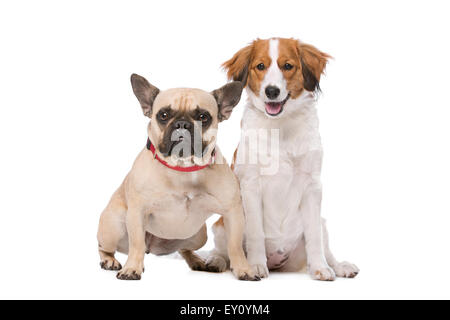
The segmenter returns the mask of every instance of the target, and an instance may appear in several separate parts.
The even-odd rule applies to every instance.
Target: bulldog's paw
[[[99,263],[102,269],[106,270],[117,271],[122,269],[122,267],[120,263],[113,257],[107,257]]]
[[[237,279],[247,281],[258,281],[262,279],[253,271],[251,267],[247,266],[249,267],[231,267],[231,270]]]
[[[335,272],[337,277],[352,278],[356,277],[360,270],[357,266],[348,262],[344,261],[344,262],[339,263],[335,266],[333,268]]]
[[[140,280],[141,278],[141,274],[144,272],[143,267],[137,267],[127,266],[127,264],[126,264],[123,269],[119,271],[117,275],[117,279],[124,280]]]
[[[256,275],[260,278],[266,278],[269,276],[269,272],[268,268],[266,264],[256,264],[252,266],[252,267]]]
[[[326,265],[321,265],[317,266],[312,266],[309,268],[309,272],[311,276],[314,280],[329,281],[334,281],[336,277],[336,275],[332,268]]]
[[[202,259],[198,257],[195,258],[188,262],[188,264],[191,270],[196,271],[205,271],[206,269],[205,261]]]
[[[227,262],[222,256],[216,255],[212,255],[207,258],[205,271],[219,273],[226,271],[228,266]]]

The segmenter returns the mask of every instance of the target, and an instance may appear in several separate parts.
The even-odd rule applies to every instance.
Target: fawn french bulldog
[[[132,87],[145,115],[151,119],[148,128],[148,138],[146,147],[140,152],[131,169],[121,185],[113,195],[101,216],[98,231],[99,252],[103,269],[118,270],[117,278],[124,280],[139,280],[144,270],[144,253],[163,255],[178,251],[192,270],[211,271],[205,261],[194,252],[205,244],[207,238],[205,220],[214,213],[222,215],[228,241],[228,252],[231,268],[235,276],[241,280],[259,280],[247,261],[242,246],[244,227],[244,217],[238,181],[216,145],[218,123],[229,118],[233,108],[239,101],[244,86],[237,80],[209,93],[199,89],[180,88],[161,91],[139,75],[133,74],[131,78]],[[123,268],[114,255],[116,251],[128,254],[128,259]]]

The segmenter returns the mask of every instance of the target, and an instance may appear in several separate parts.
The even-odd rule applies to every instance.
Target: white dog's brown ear
[[[313,91],[320,90],[319,83],[321,75],[323,74],[327,63],[331,56],[325,53],[320,51],[316,48],[314,46],[298,42],[298,48],[300,60],[302,68],[302,72],[304,83],[304,88],[309,91]]]
[[[145,78],[141,76],[136,74],[131,74],[131,82],[134,93],[141,105],[144,115],[148,117],[151,117],[153,103],[157,95],[159,94],[160,90],[154,86],[149,83]]]
[[[253,49],[253,43],[241,49],[236,53],[234,55],[231,59],[223,63],[222,66],[227,72],[228,79],[231,80],[243,82],[242,83],[245,88],[247,81],[251,56]]]
[[[219,111],[218,116],[219,121],[227,120],[230,116],[234,107],[239,103],[241,96],[243,88],[243,84],[237,80],[233,82],[229,83],[220,88],[215,90],[211,93],[217,101]]]

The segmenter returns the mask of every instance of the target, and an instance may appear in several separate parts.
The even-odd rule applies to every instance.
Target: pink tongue
[[[267,113],[274,115],[277,114],[281,111],[282,103],[266,103],[265,108]]]

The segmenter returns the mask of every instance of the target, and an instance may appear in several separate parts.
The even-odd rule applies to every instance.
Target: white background
[[[448,1],[229,1],[204,1],[125,1],[2,1],[0,5],[0,196],[0,298],[203,298],[244,299],[381,298],[450,298],[449,256],[450,106],[448,95],[450,64]],[[341,279],[331,283],[314,281],[304,274],[271,274],[269,279],[254,283],[239,282],[229,273],[219,275],[191,272],[181,259],[146,256],[146,271],[141,282],[116,281],[115,273],[100,270],[96,238],[98,219],[110,196],[119,185],[146,141],[146,122],[129,84],[130,73],[140,73],[161,89],[184,86],[213,90],[227,81],[219,65],[253,39],[273,36],[299,38],[334,56],[320,85],[324,91],[318,105],[325,156],[322,176],[324,185],[323,216],[327,218],[332,248],[337,258],[354,262],[362,271],[355,280]],[[222,124],[219,131],[219,145],[229,160],[239,139],[239,124],[246,98],[245,94],[230,120]],[[127,257],[118,256],[122,264]]]

